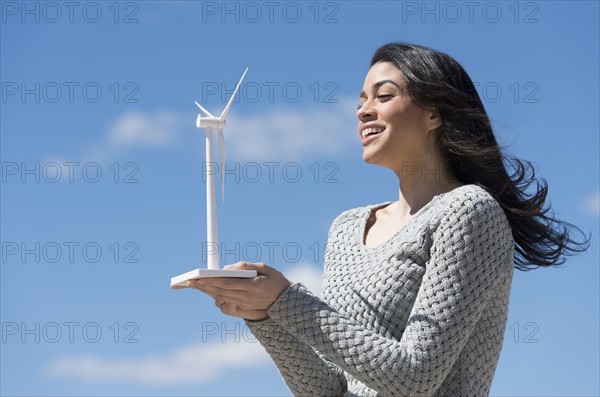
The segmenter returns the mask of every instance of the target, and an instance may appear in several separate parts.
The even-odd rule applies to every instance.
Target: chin
[[[363,156],[362,157],[364,162],[374,165],[381,165],[378,163],[380,163],[375,155],[363,152]]]
[[[367,163],[371,163],[372,159],[372,156],[368,154],[363,151],[362,157],[363,161]]]
[[[380,152],[376,151],[372,153],[364,151],[362,157],[364,162],[373,165],[380,166],[388,168],[393,169],[394,162],[390,160],[389,156],[387,156]]]

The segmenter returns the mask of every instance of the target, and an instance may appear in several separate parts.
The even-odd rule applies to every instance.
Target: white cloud
[[[129,150],[142,149],[160,149],[175,145],[180,140],[182,123],[182,115],[172,111],[160,111],[144,113],[136,111],[123,114],[108,125],[102,141],[91,144],[75,159],[67,159],[62,155],[55,155],[48,158],[46,163],[60,159],[60,164],[67,162],[108,162],[115,156]]]
[[[587,198],[585,202],[585,211],[590,214],[595,215],[600,215],[600,192],[596,192],[587,197]]]
[[[358,149],[357,120],[349,100],[342,100],[337,104],[314,104],[306,108],[299,105],[283,109],[276,109],[268,110],[262,114],[240,116],[233,113],[229,118],[225,136],[228,147],[232,153],[230,158],[234,161],[298,160],[304,157],[318,155],[341,156],[353,143]]]
[[[263,113],[250,115],[240,115],[233,110],[228,117],[228,125],[225,131],[225,139],[227,146],[227,161],[235,162],[250,161],[297,161],[310,156],[340,156],[353,145],[359,150],[356,118],[352,106],[353,100],[342,99],[336,104],[291,105],[281,109],[269,108]],[[126,151],[140,149],[161,149],[175,146],[182,141],[191,144],[204,144],[204,130],[198,130],[195,125],[195,117],[170,110],[143,112],[137,111],[125,113],[109,124],[102,140],[89,146],[86,151],[79,156],[79,161],[110,161],[113,157]],[[64,157],[59,154],[53,157],[60,158]],[[215,154],[218,153],[215,143]]]
[[[140,112],[133,112],[127,113],[118,118],[108,129],[107,134],[106,143],[112,148],[119,148],[140,146],[143,147],[162,147],[173,143],[178,139],[177,131],[181,123],[181,116],[173,112],[165,111],[144,114]]]
[[[284,272],[287,278],[295,282],[300,282],[306,286],[311,292],[318,296],[320,296],[322,288],[322,280],[323,276],[322,269],[310,264],[298,264],[288,271]]]
[[[155,355],[139,358],[106,358],[88,355],[65,357],[52,362],[45,370],[50,377],[76,379],[81,381],[110,382],[122,382],[154,386],[162,386],[188,384],[201,384],[213,381],[233,370],[240,369],[252,369],[268,363],[270,359],[262,346],[253,337],[227,338],[224,343],[197,343],[179,347],[164,355]],[[304,283],[313,293],[320,293],[322,273],[318,267],[308,264],[297,264],[285,273],[290,280]]]
[[[250,369],[268,362],[269,358],[263,347],[257,341],[239,337],[239,341],[227,341],[223,343],[198,343],[180,347],[165,356],[153,356],[142,358],[104,358],[92,356],[81,356],[62,358],[52,363],[47,369],[47,374],[53,377],[72,378],[85,381],[122,382],[153,385],[198,384],[209,382],[234,369]]]
[[[92,145],[84,155],[84,161],[109,161],[112,157],[128,150],[143,149],[161,149],[174,146],[180,141],[180,131],[182,124],[182,117],[177,113],[170,111],[159,111],[146,113],[132,112],[123,114],[108,127],[102,142]]]

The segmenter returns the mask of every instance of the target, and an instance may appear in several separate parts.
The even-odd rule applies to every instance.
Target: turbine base
[[[186,287],[187,281],[190,280],[202,278],[218,277],[241,278],[253,278],[257,276],[257,272],[254,270],[236,270],[214,269],[196,269],[171,278],[171,287]]]

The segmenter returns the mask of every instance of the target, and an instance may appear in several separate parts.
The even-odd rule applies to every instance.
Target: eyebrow
[[[390,83],[394,85],[399,89],[402,90],[402,87],[398,84],[392,80],[388,79],[384,80],[382,80],[377,82],[372,85],[372,89],[375,90],[376,90],[383,85],[387,83]],[[366,92],[365,94],[364,90],[360,92],[359,98],[363,98],[366,97]]]

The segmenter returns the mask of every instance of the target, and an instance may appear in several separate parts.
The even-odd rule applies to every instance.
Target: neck
[[[429,161],[431,162],[413,163],[406,163],[399,169],[394,170],[399,180],[399,198],[394,209],[403,215],[411,215],[417,212],[437,195],[450,191],[463,184],[454,177],[448,168],[447,169],[441,161]]]

